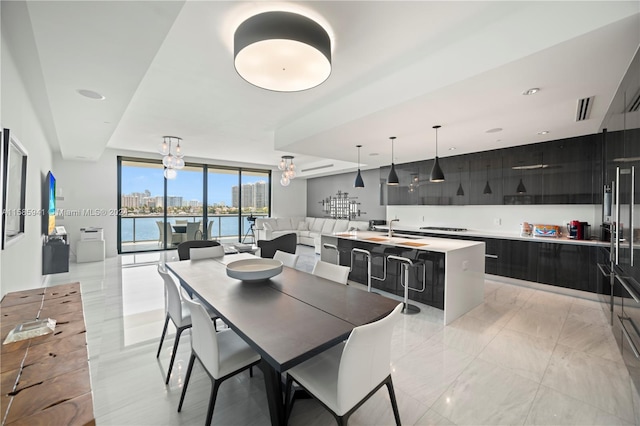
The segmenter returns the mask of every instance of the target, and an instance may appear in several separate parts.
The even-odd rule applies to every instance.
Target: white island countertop
[[[483,244],[485,243],[475,241],[450,239],[446,238],[412,236],[408,237],[400,236],[394,236],[390,238],[384,233],[372,231],[353,231],[349,232],[342,232],[323,235],[338,238],[371,243],[383,245],[387,245],[412,249],[436,252],[446,253]]]

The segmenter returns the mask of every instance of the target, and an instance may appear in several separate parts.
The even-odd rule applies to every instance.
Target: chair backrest
[[[219,352],[216,331],[210,317],[203,306],[199,303],[192,300],[185,300],[184,302],[190,309],[192,321],[191,339],[192,345],[192,349],[196,354],[207,371],[216,379],[220,379],[219,370]]]
[[[186,236],[187,240],[195,240],[196,238],[196,232],[199,230],[200,226],[200,221],[196,222],[188,222],[186,225]]]
[[[207,239],[209,240],[213,239],[213,228],[214,220],[210,220],[207,227]]]
[[[341,357],[338,374],[337,400],[339,411],[346,412],[352,408],[387,377],[391,372],[391,341],[394,326],[400,315],[403,306],[401,302],[389,315],[375,322],[357,327],[353,329],[346,343]]]
[[[164,236],[163,226],[162,225],[163,221],[156,221],[160,235],[159,239],[162,240]]]
[[[165,293],[165,307],[166,311],[173,320],[176,325],[182,325],[182,320],[183,316],[182,311],[182,300],[178,286],[176,283],[166,270],[160,265],[158,265],[158,272],[164,281]]]
[[[293,254],[295,254],[297,242],[297,235],[294,233],[290,233],[278,237],[271,240],[258,240],[257,243],[258,246],[261,250],[261,258],[273,258],[277,250]]]
[[[216,245],[218,246],[204,247],[199,248],[191,247],[190,250],[190,260],[196,260],[214,258],[219,258],[225,256],[225,251],[223,245]]]
[[[175,222],[176,225],[183,225],[183,226],[187,224],[188,222],[188,220],[186,219],[176,219]]]
[[[272,259],[279,260],[283,263],[283,265],[294,269],[297,262],[299,256],[294,254],[288,253],[278,250],[277,249]]]
[[[313,269],[312,274],[334,281],[344,284],[347,284],[348,277],[350,270],[349,266],[345,266],[333,264],[319,260],[318,260],[315,265]]]
[[[198,240],[187,241],[183,242],[178,245],[177,249],[179,260],[190,260],[190,249],[193,248],[211,247],[220,245],[220,243],[216,241]]]

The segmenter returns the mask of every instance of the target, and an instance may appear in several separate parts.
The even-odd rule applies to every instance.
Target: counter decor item
[[[560,237],[560,227],[556,225],[552,225],[535,224],[533,227],[533,237]]]
[[[227,265],[226,270],[228,276],[234,278],[247,282],[256,282],[266,280],[281,273],[282,271],[283,263],[280,261],[268,258],[256,258],[254,259],[245,259],[232,262]]]
[[[532,235],[532,230],[531,225],[527,222],[523,222],[521,225],[520,232],[520,236],[523,237],[527,237]]]

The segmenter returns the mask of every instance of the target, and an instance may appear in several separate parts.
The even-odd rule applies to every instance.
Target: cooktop
[[[467,231],[467,229],[465,228],[460,228],[444,227],[440,227],[428,226],[426,227],[420,227],[420,229],[429,230],[449,231],[454,232],[460,232]]]

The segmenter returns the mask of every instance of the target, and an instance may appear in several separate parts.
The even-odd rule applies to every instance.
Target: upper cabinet
[[[390,167],[380,168],[381,188],[381,205],[512,205],[535,204],[599,204],[602,199],[602,180],[603,154],[602,135],[597,134],[450,157],[440,158],[440,165],[445,176],[445,182],[431,183],[429,178],[434,159],[395,165],[400,182],[399,186],[387,186],[386,181]],[[632,136],[611,135],[612,140],[618,138],[621,142],[609,144],[610,153],[607,158],[617,158],[633,152],[640,158],[640,146]]]

